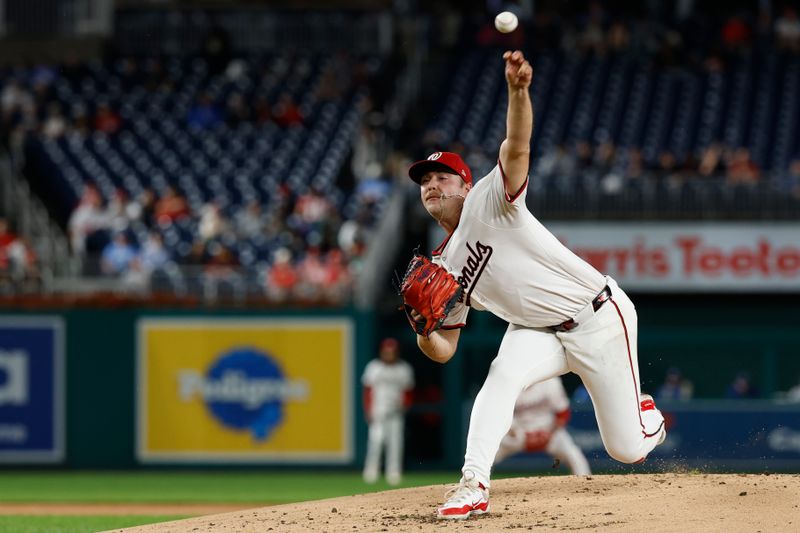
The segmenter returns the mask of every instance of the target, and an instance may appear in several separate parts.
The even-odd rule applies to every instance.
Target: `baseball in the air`
[[[505,11],[498,14],[495,18],[495,25],[496,29],[502,33],[509,33],[515,30],[518,24],[518,20],[517,16],[513,12]]]

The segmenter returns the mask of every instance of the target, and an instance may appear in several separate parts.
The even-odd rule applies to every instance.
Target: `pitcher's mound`
[[[601,475],[584,478],[568,476],[518,478],[493,481],[491,490],[491,513],[461,521],[445,521],[434,518],[446,487],[442,485],[397,490],[226,513],[120,530],[128,532],[283,532],[446,531],[497,531],[506,529],[537,530],[543,528],[573,531],[583,530],[684,532],[693,531],[735,533],[744,532],[800,531],[800,475],[688,474],[643,474],[639,475]]]

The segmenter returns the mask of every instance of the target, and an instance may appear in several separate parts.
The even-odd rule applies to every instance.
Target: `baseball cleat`
[[[647,394],[640,394],[640,407],[641,411],[655,410],[656,409],[654,401],[651,395]]]
[[[640,394],[640,408],[642,412],[652,410],[657,410],[655,403],[651,395],[647,394]],[[666,435],[666,430],[665,426],[662,421],[660,429],[660,433],[658,438],[657,445],[661,444],[665,441]]]
[[[438,508],[437,513],[438,518],[443,519],[465,519],[472,515],[479,515],[489,512],[489,496],[488,491],[483,484],[474,479],[472,472],[467,471],[464,475],[465,478],[469,477],[469,479],[462,479],[459,484],[449,489],[445,495],[446,502]]]
[[[662,424],[660,435],[658,439],[657,444],[658,445],[662,444],[665,440],[666,436],[666,430],[664,426]]]

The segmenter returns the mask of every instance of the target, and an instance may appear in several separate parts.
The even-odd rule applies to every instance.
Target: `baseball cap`
[[[389,349],[397,349],[399,346],[398,341],[394,338],[389,337],[382,340],[380,344],[380,350]]]
[[[458,154],[450,152],[434,152],[425,159],[413,163],[409,168],[409,177],[415,182],[419,184],[423,175],[431,171],[443,171],[452,173],[460,176],[465,183],[472,184],[472,177],[470,169]]]

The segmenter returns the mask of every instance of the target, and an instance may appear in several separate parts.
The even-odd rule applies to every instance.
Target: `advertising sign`
[[[56,317],[38,317],[0,316],[0,463],[55,463],[64,460],[64,331],[62,320]]]
[[[257,463],[281,462],[314,463],[344,463],[353,459],[353,433],[352,323],[347,319],[315,320],[291,319],[220,319],[174,320],[153,318],[139,321],[138,362],[138,432],[137,455],[142,462]]]
[[[626,289],[645,291],[709,291],[740,292],[800,291],[800,224],[788,223],[636,223],[552,223],[546,224],[553,234],[574,252],[589,262],[602,273],[611,275]]]

